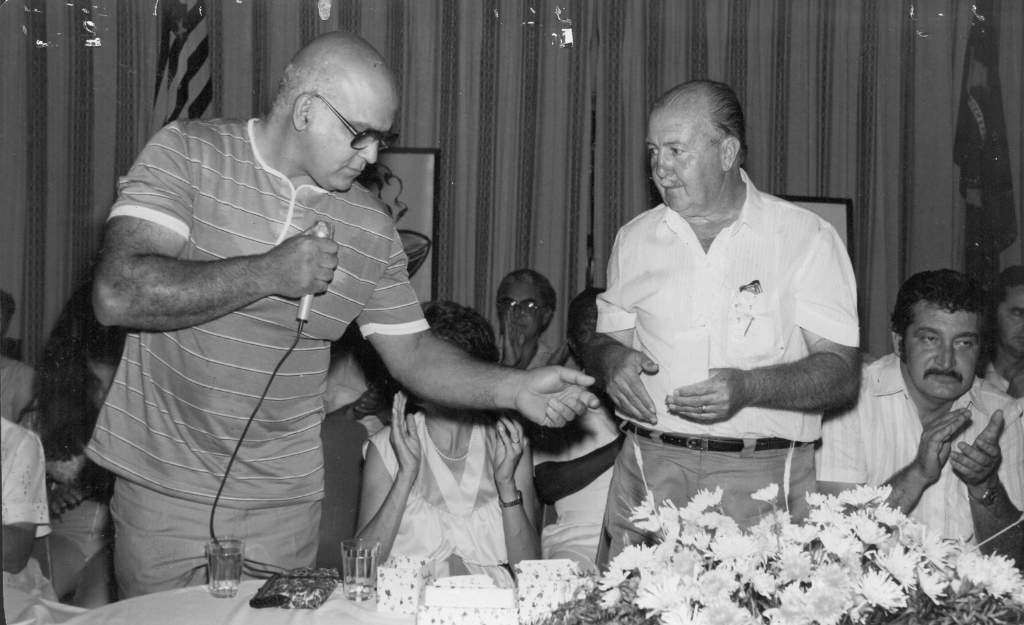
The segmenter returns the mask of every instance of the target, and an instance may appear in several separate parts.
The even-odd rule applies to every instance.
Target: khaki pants
[[[120,600],[160,591],[207,583],[205,567],[205,546],[209,539],[209,522],[211,506],[168,496],[119,478],[116,482],[110,509],[115,528],[114,564]],[[315,566],[318,546],[321,501],[296,505],[250,510],[230,509],[218,504],[215,521],[218,538],[241,538],[245,540],[245,563],[242,579],[253,579],[253,567],[272,571]]]
[[[614,466],[604,521],[605,536],[599,549],[597,565],[602,569],[629,544],[651,543],[654,537],[635,528],[629,520],[634,508],[646,498],[644,478],[654,494],[656,506],[667,499],[684,508],[701,489],[713,491],[720,485],[723,490],[721,505],[724,513],[732,518],[744,529],[756,524],[766,514],[772,511],[771,504],[751,499],[751,494],[772,483],[779,484],[779,494],[776,505],[784,510],[784,473],[789,449],[757,451],[747,458],[736,452],[715,452],[695,450],[670,445],[629,432]],[[789,508],[794,523],[801,523],[810,511],[804,494],[817,491],[814,464],[814,445],[804,445],[793,449],[790,479]],[[634,440],[638,445],[643,459],[643,478],[636,458]]]

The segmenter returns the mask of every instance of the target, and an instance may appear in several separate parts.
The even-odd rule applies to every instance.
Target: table
[[[76,616],[64,621],[65,625],[198,625],[209,624],[242,625],[298,625],[360,623],[375,625],[414,625],[416,616],[386,612],[377,612],[375,602],[353,602],[344,598],[340,584],[332,596],[317,610],[269,608],[257,609],[250,608],[248,603],[262,584],[263,580],[248,580],[242,582],[237,596],[230,599],[217,599],[210,596],[206,586],[198,586],[152,594],[114,603]]]

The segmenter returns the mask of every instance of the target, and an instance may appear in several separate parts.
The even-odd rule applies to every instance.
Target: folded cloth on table
[[[307,568],[297,568],[282,573],[278,573],[266,581],[249,603],[251,608],[278,607],[292,609],[317,609],[332,594],[339,582],[339,574],[336,568],[317,569]]]

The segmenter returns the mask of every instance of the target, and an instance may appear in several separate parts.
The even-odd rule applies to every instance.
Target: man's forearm
[[[1017,509],[1009,499],[1001,483],[997,482],[995,487],[997,493],[996,500],[989,506],[982,505],[980,498],[982,493],[969,497],[971,512],[977,543],[981,544],[1021,519],[1021,511]],[[1024,522],[1022,522],[981,546],[981,551],[986,554],[999,553],[1014,560],[1019,568],[1024,568]]]
[[[798,411],[820,411],[842,406],[856,399],[860,383],[860,368],[855,348],[847,348],[853,351],[850,355],[828,352],[811,354],[796,362],[742,371],[743,393],[746,399],[743,405]]]
[[[177,329],[197,325],[226,315],[270,294],[263,283],[263,256],[247,256],[207,262],[183,261],[155,255],[117,255],[103,259],[97,274],[94,295],[94,306],[101,323],[155,331]]]
[[[461,350],[435,337],[429,332],[422,332],[408,352],[387,353],[386,344],[374,343],[395,379],[419,397],[452,408],[501,409],[515,409],[515,397],[524,372],[474,359]]]
[[[619,436],[616,440],[585,455],[572,460],[560,462],[554,461],[544,462],[535,468],[535,487],[539,498],[545,505],[553,505],[556,501],[580,491],[613,466],[622,446],[624,436]]]
[[[915,464],[911,463],[896,473],[884,483],[893,489],[886,503],[891,507],[900,510],[904,515],[909,515],[917,505],[924,491],[931,485]]]

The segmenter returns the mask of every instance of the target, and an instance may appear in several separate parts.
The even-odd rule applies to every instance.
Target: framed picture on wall
[[[847,250],[852,262],[853,258],[853,203],[851,199],[783,195],[778,195],[779,198],[793,203],[815,213],[827,221],[835,228]]]
[[[437,271],[436,254],[432,253],[436,239],[436,213],[438,202],[438,169],[439,149],[404,148],[388,150],[379,154],[377,162],[365,168],[358,181],[381,198],[396,222],[409,262],[410,281],[420,300],[425,301],[436,298],[436,287],[434,277]]]

